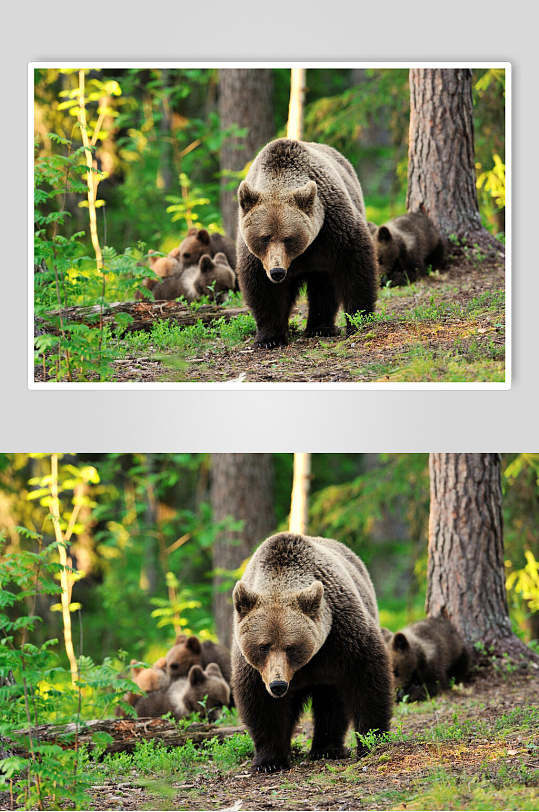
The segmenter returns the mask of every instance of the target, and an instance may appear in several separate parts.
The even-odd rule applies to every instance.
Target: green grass
[[[412,796],[406,796],[406,806],[415,810],[451,810],[455,809],[496,810],[514,809],[525,810],[536,810],[539,799],[539,793],[531,785],[538,782],[539,770],[529,771],[524,764],[517,766],[503,764],[492,771],[486,764],[478,775],[454,775],[443,767],[432,771],[426,776],[412,784]]]

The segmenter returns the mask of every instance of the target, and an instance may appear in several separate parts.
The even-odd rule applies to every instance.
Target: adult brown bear
[[[334,540],[282,533],[266,540],[253,555],[233,593],[234,615],[234,638],[232,652],[232,689],[240,715],[247,726],[255,745],[254,770],[268,772],[288,768],[290,760],[290,742],[294,727],[307,700],[312,697],[314,729],[310,758],[340,758],[347,755],[344,740],[350,722],[361,735],[370,730],[386,731],[390,724],[392,701],[392,684],[388,653],[380,630],[375,593],[368,572],[359,558],[342,544]],[[358,742],[358,755],[363,752]]]
[[[340,304],[346,314],[369,313],[374,310],[377,288],[377,274],[373,245],[366,219],[361,187],[352,165],[338,152],[327,145],[278,138],[266,145],[253,161],[246,178],[239,186],[239,223],[237,247],[238,262],[237,271],[240,287],[257,323],[256,345],[269,348],[288,343],[288,318],[302,283],[306,282],[309,305],[306,335],[336,335],[335,317]],[[353,326],[347,317],[347,332],[353,332]]]

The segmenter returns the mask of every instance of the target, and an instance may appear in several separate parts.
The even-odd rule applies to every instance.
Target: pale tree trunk
[[[234,125],[248,130],[244,137],[229,136],[223,142],[220,153],[220,172],[243,170],[247,163],[253,160],[257,153],[274,135],[273,104],[273,79],[271,69],[220,69],[219,74],[219,112],[221,129],[224,130]],[[235,238],[237,227],[237,203],[236,190],[239,182],[231,183],[231,179],[224,174],[221,179],[220,203],[224,230],[230,237]]]
[[[306,69],[302,68],[292,68],[291,71],[289,108],[287,128],[287,138],[292,139],[301,140],[303,133],[304,106],[306,74]]]
[[[213,569],[236,570],[252,554],[257,545],[265,539],[275,528],[273,493],[273,467],[271,454],[212,454],[212,462],[210,492],[214,521],[222,521],[228,517],[243,522],[242,530],[234,532],[226,531],[218,535],[213,547]],[[223,592],[219,590],[223,578],[216,573],[214,580],[213,607],[217,633],[220,642],[227,646],[231,643],[232,607],[230,591]]]
[[[503,246],[481,224],[477,197],[474,146],[472,90],[472,71],[468,69],[420,69],[410,69],[410,118],[407,207],[408,211],[421,211],[430,217],[445,236],[454,235],[468,245],[478,244],[485,251],[503,254]]]
[[[293,481],[289,522],[289,530],[291,533],[306,534],[308,525],[308,511],[311,468],[311,453],[294,453]]]
[[[430,505],[426,612],[428,616],[447,616],[470,645],[479,642],[499,655],[506,653],[516,661],[529,660],[539,663],[539,658],[512,632],[506,596],[504,564],[502,498],[499,454],[434,453],[430,455]]]
[[[58,454],[52,453],[51,458],[51,480],[50,489],[51,495],[50,510],[55,533],[60,564],[61,603],[65,649],[70,665],[72,684],[75,685],[79,677],[77,661],[73,646],[70,608],[73,577],[68,571],[72,563],[67,554],[67,550],[70,536],[75,523],[72,515],[67,532],[64,534],[61,528],[60,519],[59,487],[58,480]]]

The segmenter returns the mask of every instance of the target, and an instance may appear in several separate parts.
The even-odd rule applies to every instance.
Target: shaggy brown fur
[[[180,271],[181,267],[177,257],[177,249],[173,249],[168,255],[163,257],[159,256],[155,256],[152,252],[149,252],[148,257],[148,264],[157,276],[164,278]]]
[[[282,139],[268,143],[253,161],[246,178],[239,187],[238,271],[240,287],[257,323],[256,346],[273,347],[288,343],[288,323],[291,310],[302,284],[306,282],[309,307],[306,335],[337,335],[335,323],[338,308],[341,304],[346,314],[369,313],[374,310],[377,286],[376,266],[372,241],[367,225],[361,187],[351,164],[337,151],[327,145]],[[347,333],[354,331],[351,322],[347,318]]]
[[[230,684],[231,676],[231,668],[230,653],[226,647],[212,641],[201,641],[195,636],[188,637],[184,634],[179,634],[176,639],[175,644],[168,652],[166,658],[166,669],[169,676],[172,680],[182,676],[186,676],[192,665],[199,665],[205,668],[211,663],[217,663],[226,681]]]
[[[168,687],[151,691],[144,697],[139,697],[134,706],[138,717],[146,716],[157,717],[169,712],[178,720],[196,712],[210,721],[215,721],[219,714],[220,709],[230,703],[230,689],[217,663],[210,663],[204,671],[198,664],[190,667],[187,677],[180,677],[172,681]]]
[[[391,657],[394,679],[398,697],[406,695],[413,701],[425,699],[449,687],[449,679],[454,677],[458,682],[465,677],[469,666],[469,654],[465,644],[460,635],[449,621],[440,617],[435,617],[416,622],[396,633],[387,643]]]
[[[154,692],[160,690],[166,690],[170,682],[170,679],[166,671],[166,662],[165,658],[160,658],[154,665],[148,668],[134,666],[135,660],[131,660],[131,679],[135,682],[142,692]],[[134,707],[141,698],[141,693],[132,691],[128,691],[123,698],[124,701]],[[116,710],[116,715],[120,716],[124,715],[123,709],[118,706]]]
[[[177,272],[157,283],[151,288],[154,296],[154,300],[174,300],[183,296],[188,302],[194,301],[198,296],[195,281],[199,274],[199,270],[198,266],[193,266],[183,271]]]
[[[403,285],[413,281],[426,273],[429,265],[434,269],[443,267],[445,262],[445,243],[433,223],[423,213],[410,213],[389,221],[373,232],[373,238],[376,250],[381,285]]]
[[[199,666],[192,666],[188,675],[188,683],[182,697],[184,707],[188,715],[194,712],[200,713],[210,721],[215,721],[222,707],[230,705],[230,689],[217,663],[211,662],[204,670]]]
[[[216,253],[224,253],[230,266],[235,270],[236,264],[236,249],[233,241],[225,235],[216,233],[209,234],[205,229],[190,228],[187,236],[180,244],[178,248],[180,265],[182,270],[193,265],[197,265],[200,259],[204,254],[208,254],[213,258]]]
[[[217,252],[213,259],[207,254],[203,255],[199,260],[198,273],[194,281],[195,288],[199,296],[205,295],[214,298],[218,303],[222,303],[228,292],[236,289],[236,276],[229,264],[226,255],[221,252]]]
[[[246,724],[255,744],[254,770],[269,772],[289,767],[291,734],[307,699],[312,698],[314,729],[311,758],[339,758],[345,755],[344,739],[350,723],[362,734],[372,729],[387,730],[391,719],[392,685],[388,654],[381,635],[374,589],[364,563],[345,546],[334,540],[282,533],[268,538],[250,559],[242,579],[234,588],[234,638],[232,654],[232,687],[241,718]]]

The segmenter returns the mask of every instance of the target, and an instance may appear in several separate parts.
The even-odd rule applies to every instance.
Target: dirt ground
[[[522,722],[535,708],[535,721],[539,704],[539,679],[535,676],[506,675],[502,678],[492,674],[468,686],[461,686],[428,702],[409,705],[406,713],[395,712],[392,728],[407,740],[383,744],[363,759],[308,762],[304,748],[297,749],[292,769],[270,775],[250,774],[250,758],[226,774],[213,774],[209,764],[207,774],[172,784],[166,800],[133,780],[103,786],[93,793],[96,809],[265,810],[456,809],[538,809],[537,772],[539,765],[539,738],[536,722]],[[497,799],[495,788],[480,806],[471,789],[479,777],[495,786],[513,786],[512,774],[521,776],[515,783],[523,794],[522,806],[506,788]],[[459,787],[459,797],[450,789],[447,795],[447,783],[454,780]],[[309,720],[299,726],[302,733],[309,736]],[[437,800],[436,792],[442,791],[445,781],[446,795]],[[431,740],[425,741],[425,731],[435,731]]]
[[[307,338],[300,331],[292,329],[290,344],[286,347],[269,350],[254,348],[252,337],[241,345],[228,348],[220,342],[187,354],[180,365],[168,364],[168,356],[124,359],[117,365],[119,381],[264,382],[353,382],[403,380],[425,380],[436,381],[448,379],[443,365],[458,341],[460,355],[466,357],[467,351],[473,344],[476,355],[481,356],[481,345],[491,348],[484,355],[490,357],[494,344],[502,358],[505,339],[503,306],[498,312],[487,310],[468,315],[465,311],[471,301],[482,294],[504,289],[504,269],[502,264],[468,262],[453,266],[447,273],[432,275],[407,288],[381,292],[377,309],[384,312],[386,317],[351,337]],[[399,372],[410,365],[409,352],[420,347],[431,359],[428,369],[409,369],[399,376]],[[411,309],[434,304],[436,311],[431,319],[413,320],[409,316]],[[306,316],[306,300],[300,300],[292,316],[297,321]],[[463,380],[475,380],[473,369],[467,371],[461,366]],[[503,361],[498,363],[500,377],[503,377]],[[486,379],[479,369],[477,380]],[[442,359],[441,368],[437,368],[436,358]]]
[[[325,338],[306,338],[301,328],[307,313],[306,299],[300,299],[292,315],[290,343],[287,347],[270,350],[255,348],[252,335],[231,343],[217,337],[193,341],[188,347],[160,349],[150,344],[142,352],[128,348],[113,362],[114,372],[112,379],[117,382],[242,382],[307,383],[421,381],[504,381],[505,314],[504,309],[504,264],[499,262],[462,259],[443,273],[437,272],[407,287],[379,291],[376,320],[349,337],[340,336]],[[42,367],[35,368],[35,381],[44,381]]]

